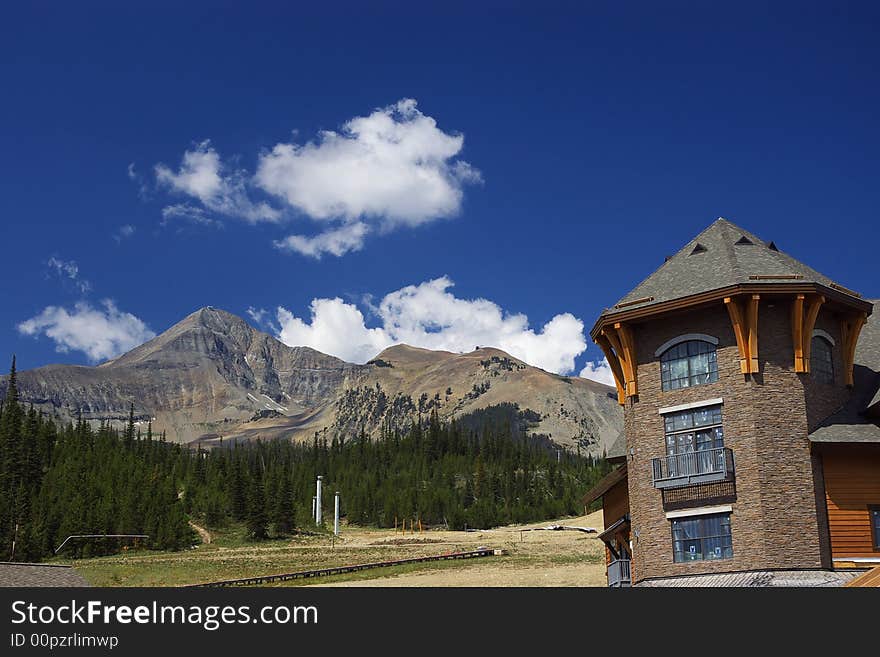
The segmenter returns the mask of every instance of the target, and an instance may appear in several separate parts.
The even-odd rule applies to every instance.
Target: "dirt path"
[[[204,544],[212,544],[212,536],[209,531],[191,521],[188,521],[189,526],[198,533],[201,539]]]

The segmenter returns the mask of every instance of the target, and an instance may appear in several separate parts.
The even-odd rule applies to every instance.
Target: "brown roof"
[[[847,587],[880,587],[880,567],[876,567],[855,578],[845,585]]]
[[[601,497],[611,489],[616,484],[626,479],[627,475],[627,466],[625,464],[610,472],[604,477],[584,496],[583,501],[585,507]]]

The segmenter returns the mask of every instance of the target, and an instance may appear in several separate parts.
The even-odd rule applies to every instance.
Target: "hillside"
[[[497,349],[481,348],[466,354],[426,350],[400,345],[387,349],[366,365],[354,365],[306,347],[289,347],[234,315],[210,306],[197,311],[152,340],[115,359],[95,367],[52,365],[18,373],[21,398],[53,418],[66,422],[80,414],[95,425],[103,421],[122,428],[133,403],[137,422],[143,427],[151,420],[154,432],[166,432],[169,441],[210,443],[233,439],[311,438],[318,431],[331,435],[377,434],[383,424],[401,428],[435,410],[445,420],[491,405],[509,402],[529,411],[530,429],[566,446],[580,445],[599,454],[621,430],[622,418],[612,389],[592,381],[555,375],[530,366]],[[5,396],[6,376],[0,379],[0,397]]]

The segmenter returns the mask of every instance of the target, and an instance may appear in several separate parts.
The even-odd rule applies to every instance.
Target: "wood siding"
[[[625,478],[607,491],[603,497],[603,512],[604,526],[608,527],[629,512],[629,504],[627,484],[627,480]]]
[[[870,514],[868,507],[880,505],[880,446],[872,445],[856,446],[843,445],[823,447],[822,456],[832,553],[832,557],[836,559],[851,557],[871,557],[880,558],[880,552],[874,548]]]
[[[625,478],[616,484],[605,493],[603,497],[603,517],[604,527],[607,528],[626,514],[629,513],[629,504],[627,479]],[[605,551],[606,559],[606,565],[610,564],[613,559],[611,552],[606,547]],[[624,538],[628,539],[629,531],[625,532]]]

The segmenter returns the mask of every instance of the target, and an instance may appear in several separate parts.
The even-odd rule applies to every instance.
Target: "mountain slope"
[[[387,349],[366,365],[354,365],[306,347],[289,347],[235,315],[208,306],[193,313],[157,337],[119,357],[95,367],[52,365],[18,373],[21,398],[59,420],[73,420],[80,412],[85,420],[125,425],[131,404],[142,429],[151,420],[155,432],[165,431],[169,440],[184,442],[260,438],[309,438],[319,431],[347,437],[364,431],[375,436],[383,425],[402,428],[435,410],[445,420],[491,405],[509,401],[532,411],[532,431],[549,435],[559,444],[572,446],[578,443],[599,453],[621,430],[622,418],[612,389],[592,381],[558,376],[530,366],[496,349],[482,348],[466,354],[426,350],[400,345]],[[0,397],[5,396],[6,376],[0,379]]]
[[[609,444],[621,430],[621,413],[611,388],[586,379],[559,376],[531,366],[498,349],[480,348],[465,354],[432,351],[399,345],[385,350],[372,361],[370,369],[350,374],[345,393],[337,404],[335,424],[351,434],[364,425],[368,431],[375,431],[383,419],[400,428],[419,415],[426,416],[435,411],[443,418],[457,417],[488,406],[508,402],[537,413],[533,428],[533,432],[546,434],[558,443],[571,446],[580,443],[583,448]],[[385,406],[392,406],[395,398],[402,412],[376,413],[376,407],[381,405],[382,393],[385,398]]]

